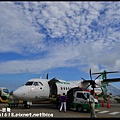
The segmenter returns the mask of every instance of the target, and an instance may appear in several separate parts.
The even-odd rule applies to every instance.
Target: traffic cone
[[[110,102],[108,100],[107,107],[108,108],[110,108]]]
[[[104,107],[105,105],[104,106],[104,102],[103,100],[101,106]]]

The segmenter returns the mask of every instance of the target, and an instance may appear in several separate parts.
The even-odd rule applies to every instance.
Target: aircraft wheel
[[[29,109],[30,107],[30,105],[26,105],[25,103],[24,108]]]
[[[24,105],[24,108],[29,109],[30,107],[30,105]]]
[[[30,107],[30,105],[27,105],[28,110]]]

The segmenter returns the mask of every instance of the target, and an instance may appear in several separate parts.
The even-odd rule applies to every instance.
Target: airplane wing
[[[103,81],[100,81],[104,83],[105,82],[109,83],[112,82],[120,82],[120,78],[113,78],[109,79],[103,79]]]
[[[113,78],[109,79],[104,79],[100,81],[103,83],[108,82],[106,83],[116,82],[120,82],[120,78]],[[83,80],[82,83],[86,83],[95,82],[95,80]]]

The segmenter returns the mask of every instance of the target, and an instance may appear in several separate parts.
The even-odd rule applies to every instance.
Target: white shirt
[[[92,102],[93,107],[95,104],[94,96],[92,95],[89,96],[89,101]]]

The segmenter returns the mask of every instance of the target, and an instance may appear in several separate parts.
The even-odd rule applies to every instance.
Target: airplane
[[[98,79],[101,75],[105,74],[107,74],[107,72],[103,72],[95,73],[93,74],[101,74],[98,76],[97,76],[95,80],[92,80],[92,76],[91,69],[90,70],[90,76],[91,80],[85,80],[83,77],[82,80],[74,81],[67,82],[67,81],[59,79],[54,78],[50,79],[48,79],[48,74],[47,72],[46,79],[41,78],[34,78],[29,80],[22,86],[18,88],[14,91],[13,92],[14,97],[19,100],[22,100],[24,103],[24,107],[26,108],[30,108],[30,105],[32,105],[32,102],[36,102],[36,101],[40,102],[41,101],[50,100],[51,98],[55,98],[59,95],[63,94],[63,93],[67,94],[67,91],[74,87],[80,87],[84,90],[86,91],[87,90],[89,91],[93,89],[96,95],[103,94],[103,98],[106,99],[106,92],[104,90],[105,87],[102,86],[103,84],[106,85],[110,82],[119,82],[120,80],[120,78],[115,78],[109,79],[103,78],[105,79]],[[110,72],[113,73],[117,73],[115,72]]]

